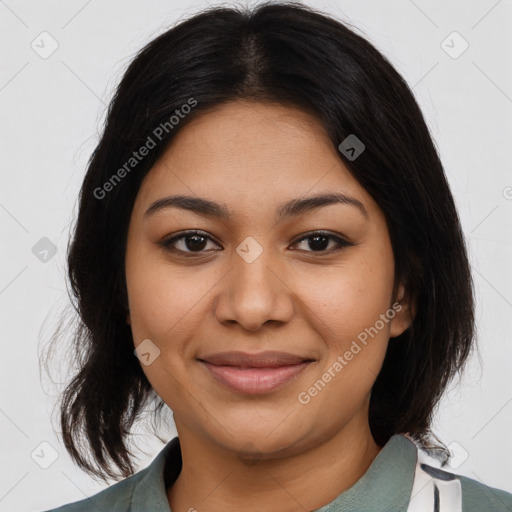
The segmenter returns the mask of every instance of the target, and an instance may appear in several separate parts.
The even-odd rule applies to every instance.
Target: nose
[[[260,330],[264,324],[276,323],[283,324],[289,322],[294,312],[293,303],[293,294],[289,284],[269,250],[264,250],[254,261],[246,260],[237,253],[233,253],[233,261],[232,268],[220,283],[219,294],[215,301],[214,314],[218,322],[227,325],[237,324],[246,330],[254,332]]]

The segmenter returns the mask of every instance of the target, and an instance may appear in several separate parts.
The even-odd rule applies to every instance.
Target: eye
[[[340,237],[323,231],[318,231],[309,234],[296,242],[292,245],[296,245],[308,240],[307,245],[313,250],[307,250],[304,252],[318,252],[328,254],[340,250],[341,248],[356,245]],[[329,240],[334,241],[334,246],[327,250],[326,249],[329,245]]]
[[[187,255],[199,254],[210,251],[207,250],[208,242],[211,242],[218,247],[220,246],[205,232],[198,230],[190,230],[179,234],[168,239],[163,240],[157,243],[166,250],[173,251]],[[313,252],[327,254],[335,252],[344,247],[356,245],[340,237],[323,231],[317,231],[304,236],[293,244],[292,246],[308,241],[307,244],[311,250],[302,250],[305,252]],[[328,249],[330,243],[334,243],[334,246]]]
[[[164,240],[158,243],[166,249],[183,253],[188,253],[190,254],[203,252],[209,241],[214,241],[205,232],[197,230],[192,230],[180,234],[169,239]]]

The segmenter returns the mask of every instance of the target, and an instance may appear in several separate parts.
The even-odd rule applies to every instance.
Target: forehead
[[[176,193],[206,197],[236,206],[265,208],[271,204],[280,204],[285,200],[321,192],[332,192],[341,191],[354,197],[371,207],[372,199],[343,164],[337,150],[328,137],[321,123],[313,116],[296,108],[275,104],[238,101],[222,105],[199,116],[180,130],[160,159],[149,172],[141,186],[137,202],[146,205],[164,195]]]
[[[237,101],[224,104],[198,117],[180,131],[168,149],[167,155],[176,160],[203,164],[207,161],[213,167],[236,168],[257,178],[251,171],[277,170],[276,165],[283,171],[291,167],[299,168],[312,163],[321,153],[324,160],[332,159],[335,153],[322,125],[316,118],[298,109],[278,104]]]

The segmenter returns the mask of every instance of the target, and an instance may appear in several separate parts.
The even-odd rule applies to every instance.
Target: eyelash
[[[186,257],[195,257],[195,255],[202,255],[205,250],[197,251],[184,251],[171,246],[172,244],[180,240],[196,235],[206,238],[216,243],[206,232],[199,230],[189,230],[171,238],[163,240],[157,243],[166,250],[168,251],[180,253]],[[334,240],[337,245],[334,249],[318,251],[302,251],[304,252],[322,255],[331,254],[340,250],[343,248],[355,245],[354,243],[349,242],[343,238],[324,231],[318,231],[312,232],[294,242],[293,245],[295,245],[306,240],[311,239],[317,236],[323,236]]]

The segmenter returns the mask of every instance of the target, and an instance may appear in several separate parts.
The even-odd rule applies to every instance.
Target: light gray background
[[[65,278],[65,251],[77,196],[88,157],[95,146],[108,101],[129,60],[137,50],[184,15],[193,13],[213,2],[127,1],[123,0],[24,1],[0,1],[0,45],[1,168],[0,212],[1,246],[0,305],[2,317],[0,373],[1,379],[0,426],[0,511],[37,511],[80,499],[105,487],[74,467],[49,421],[59,386],[39,377],[38,355],[67,300]],[[435,420],[435,433],[456,453],[456,472],[512,493],[512,384],[511,373],[512,351],[512,171],[510,151],[512,106],[512,0],[459,2],[407,0],[383,1],[307,1],[357,26],[391,61],[410,84],[422,108],[443,160],[468,240],[477,297],[477,316],[481,362],[474,356],[463,380],[446,395]],[[467,51],[453,59],[441,44],[455,30],[470,44]],[[32,247],[44,236],[57,246],[57,254],[44,263],[33,254]],[[40,41],[45,30],[58,42],[58,49],[45,60],[31,48],[32,42],[50,49],[50,40]],[[146,466],[161,448],[160,442],[149,438],[138,468]],[[34,449],[47,464],[54,449],[58,458],[45,470],[30,457]],[[444,45],[453,46],[452,53],[461,48],[462,41],[450,37]],[[175,431],[163,433],[169,439]],[[53,424],[58,427],[56,411]]]

